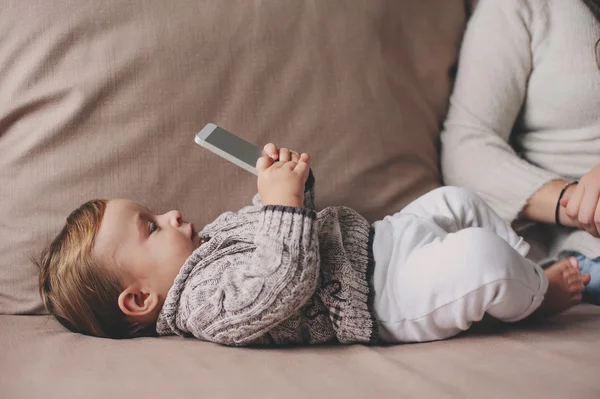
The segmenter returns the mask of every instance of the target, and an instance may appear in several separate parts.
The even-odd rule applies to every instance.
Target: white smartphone
[[[256,168],[256,162],[262,155],[262,150],[250,143],[220,127],[212,123],[208,123],[195,137],[195,142],[201,146],[254,174],[258,175]]]

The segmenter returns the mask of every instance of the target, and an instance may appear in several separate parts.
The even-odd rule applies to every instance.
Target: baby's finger
[[[291,157],[291,161],[296,162],[296,163],[300,161],[300,154],[298,152],[291,150],[290,149]]]
[[[291,160],[291,154],[289,149],[285,148],[281,148],[279,151],[279,160],[285,162],[287,162]]]
[[[279,151],[275,144],[271,143],[266,144],[263,149],[266,154],[273,159],[276,160],[278,159]]]
[[[307,153],[302,153],[300,157],[300,161],[302,162],[309,163],[310,161],[310,155]]]
[[[289,161],[285,163],[284,167],[288,168],[291,171],[293,171],[297,165],[297,163],[293,161]]]
[[[299,175],[303,176],[306,178],[308,177],[308,173],[310,168],[309,164],[305,162],[298,162],[293,171]]]
[[[279,161],[275,161],[272,166],[271,168],[274,169],[279,169],[283,167],[286,163],[287,162]]]
[[[258,172],[262,172],[267,169],[274,163],[273,159],[268,156],[261,156],[257,161],[256,168]]]

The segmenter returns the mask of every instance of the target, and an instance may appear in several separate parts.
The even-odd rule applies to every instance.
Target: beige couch
[[[259,145],[271,140],[313,154],[318,208],[337,203],[354,207],[372,221],[397,210],[417,196],[440,184],[438,165],[438,133],[446,109],[456,57],[470,4],[462,0],[189,0],[162,1],[0,0],[0,398],[4,398],[235,397],[286,398],[465,398],[600,398],[598,370],[600,363],[600,307],[582,305],[540,325],[502,326],[484,323],[466,335],[445,342],[391,347],[352,346],[258,350],[233,349],[177,337],[120,341],[93,338],[70,333],[44,314],[37,290],[37,270],[30,261],[60,228],[71,209],[93,197],[126,197],[142,202],[159,212],[177,208],[200,226],[224,211],[238,208],[250,201],[256,185],[254,177],[193,144],[193,136],[206,122],[215,122]]]

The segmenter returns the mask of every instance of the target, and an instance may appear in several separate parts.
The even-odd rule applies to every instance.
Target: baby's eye
[[[149,222],[149,226],[148,229],[149,235],[151,234],[158,229],[157,225],[153,222]]]

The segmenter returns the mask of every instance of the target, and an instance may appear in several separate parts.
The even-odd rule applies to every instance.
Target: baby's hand
[[[278,149],[274,144],[270,143],[263,148],[266,155],[258,159],[256,166],[259,174],[258,179],[258,190],[264,205],[279,205],[297,207],[302,207],[304,198],[304,188],[310,169],[310,157],[307,153],[300,154],[285,148]]]
[[[301,154],[295,151],[284,148],[279,149],[275,144],[271,143],[265,145],[263,149],[264,153],[265,153],[274,160],[285,161],[291,161],[298,162],[301,160],[308,162],[309,155],[305,153]]]

